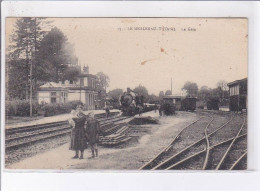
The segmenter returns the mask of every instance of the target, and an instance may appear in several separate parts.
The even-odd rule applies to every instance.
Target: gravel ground
[[[72,166],[72,168],[85,169],[108,169],[112,170],[123,169],[139,169],[143,164],[147,162],[168,145],[179,131],[185,126],[194,121],[197,117],[194,113],[180,112],[174,117],[166,117],[158,118],[161,124],[162,125],[149,125],[148,133],[142,134],[134,140],[130,141],[130,146],[124,147],[117,152],[110,154],[106,154],[99,158],[100,159],[95,159],[94,163],[91,161],[88,163],[75,166]]]
[[[171,169],[174,170],[174,169],[177,170],[201,170],[203,168],[203,164],[205,159],[205,154],[202,154],[198,156],[191,159],[189,162],[185,163],[182,164],[177,166],[174,168]]]
[[[230,169],[230,168],[236,160],[238,160],[241,155],[243,155],[243,154],[247,148],[246,146],[247,144],[246,145],[247,140],[247,136],[244,137],[236,141],[233,145],[230,151],[227,156],[226,160],[225,160],[221,169],[228,170],[226,169]]]
[[[54,137],[47,140],[43,140],[40,142],[29,144],[30,145],[20,147],[19,149],[15,149],[9,150],[5,152],[5,163],[7,168],[9,168],[12,164],[16,163],[25,159],[36,155],[56,148],[62,145],[67,143],[69,141],[70,137],[69,135],[65,135],[58,137]]]
[[[172,156],[181,151],[181,150],[204,136],[203,132],[204,132],[203,128],[205,127],[211,118],[210,116],[214,117],[213,122],[208,126],[207,132],[210,133],[224,124],[229,121],[232,116],[234,119],[216,133],[209,138],[210,142],[210,146],[214,145],[228,139],[236,136],[244,120],[245,114],[241,114],[214,112],[198,112],[197,114],[201,116],[208,116],[200,120],[183,131],[180,136],[174,144],[173,148],[164,153],[162,157],[158,159],[153,163],[149,166],[153,167],[168,159]],[[235,143],[223,164],[221,169],[229,169],[232,165],[244,152],[247,146],[246,138],[243,138]],[[162,165],[157,167],[157,169],[164,169],[196,153],[205,149],[206,148],[205,141],[200,144],[193,147],[183,153],[172,159]],[[185,169],[194,170],[198,170],[202,169],[206,154],[203,153],[191,159],[172,168],[180,170]],[[215,169],[224,154],[229,146],[230,142],[220,147],[217,147],[210,151],[209,159],[207,169]],[[246,123],[240,134],[245,134],[247,131]],[[246,169],[245,167],[240,169]]]
[[[234,117],[232,121],[230,122],[216,133],[209,138],[210,146],[216,145],[217,144],[230,138],[231,138],[235,137],[238,133],[243,122],[245,115],[246,114],[238,114],[230,113],[230,116]],[[224,161],[224,162],[220,169],[225,170],[229,169],[232,165],[243,153],[247,146],[247,138],[245,137],[236,141],[229,153]],[[228,148],[231,142],[224,144],[223,146],[217,147],[210,151],[209,159],[207,169],[216,169],[217,166],[220,161]],[[243,134],[247,133],[247,123],[245,123],[245,124],[240,134],[240,135]],[[215,121],[218,121],[223,116],[217,116],[220,114],[216,114],[215,119],[216,117]],[[239,169],[246,169],[246,165],[244,165],[244,167]],[[226,116],[229,117],[229,115]]]

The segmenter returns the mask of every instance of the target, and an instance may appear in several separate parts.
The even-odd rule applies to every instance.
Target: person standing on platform
[[[77,106],[76,112],[74,109],[71,113],[72,114],[72,118],[69,121],[72,127],[71,137],[70,150],[75,150],[75,156],[72,158],[74,159],[78,159],[76,158],[83,159],[84,150],[87,148],[87,143],[85,135],[84,126],[86,120],[86,116],[83,112],[81,106]],[[79,150],[81,153],[80,158],[79,155]]]
[[[98,157],[98,147],[99,137],[100,129],[100,125],[99,121],[94,118],[94,116],[93,112],[92,112],[88,114],[88,118],[86,123],[85,124],[85,128],[86,136],[88,143],[90,146],[92,153],[92,158],[96,157],[94,156]]]
[[[106,111],[106,118],[108,118],[110,114],[109,104],[108,106],[107,104],[105,109]]]
[[[159,113],[160,116],[162,116],[162,105],[158,105]]]
[[[138,105],[137,108],[138,108],[138,112],[139,116],[142,116],[143,111],[143,107],[140,105]]]

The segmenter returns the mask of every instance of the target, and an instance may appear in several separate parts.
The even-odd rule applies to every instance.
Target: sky
[[[158,95],[160,91],[165,91],[171,89],[171,79],[172,77],[173,93],[178,95],[186,81],[194,82],[198,84],[199,88],[205,85],[211,88],[215,88],[218,81],[223,80],[229,82],[247,77],[247,43],[248,39],[247,24],[247,19],[201,18],[50,18],[53,22],[52,24],[62,30],[67,37],[70,43],[74,45],[76,55],[79,59],[82,65],[88,65],[92,74],[102,72],[106,74],[110,77],[110,81],[108,91],[117,88],[121,88],[125,90],[128,87],[133,88],[139,85],[143,85],[148,89],[149,93]],[[8,18],[6,35],[11,34],[15,19]]]

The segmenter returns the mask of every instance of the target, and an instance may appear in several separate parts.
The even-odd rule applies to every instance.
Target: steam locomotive
[[[143,96],[138,94],[129,88],[127,88],[127,91],[122,94],[124,95],[121,95],[119,100],[120,104],[120,108],[124,116],[132,116],[144,111],[144,98]]]

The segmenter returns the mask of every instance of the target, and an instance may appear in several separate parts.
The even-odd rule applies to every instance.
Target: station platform
[[[71,117],[70,113],[66,114],[56,115],[54,116],[46,117],[36,120],[23,122],[17,123],[6,124],[5,127],[6,130],[11,129],[9,128],[22,127],[34,125],[49,123],[54,122],[65,121],[69,119]],[[82,111],[86,114],[93,112],[94,114],[98,114],[105,113],[105,110],[90,110],[86,111]],[[110,110],[110,112],[120,112],[120,110],[116,109],[112,109],[114,110]]]

